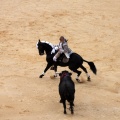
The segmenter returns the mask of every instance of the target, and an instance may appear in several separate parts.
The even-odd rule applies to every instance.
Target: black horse
[[[50,43],[45,41],[41,41],[39,40],[37,44],[38,52],[39,50],[39,55],[44,55],[44,52],[46,52],[46,57],[47,65],[45,69],[44,68],[44,72],[40,75],[40,78],[42,78],[46,72],[50,67],[54,65],[56,75],[55,73],[55,77],[57,77],[57,66],[61,66],[64,67],[68,66],[70,70],[76,73],[77,73],[77,78],[75,79],[79,82],[81,81],[78,79],[81,73],[82,72],[77,69],[80,68],[86,73],[88,81],[90,81],[90,76],[87,71],[85,67],[81,64],[83,64],[83,62],[87,62],[90,67],[90,68],[95,75],[97,72],[96,66],[95,66],[93,62],[89,62],[85,60],[79,55],[76,53],[72,53],[70,56],[70,58],[68,62],[66,63],[64,63],[58,60],[59,61],[55,62],[54,63],[53,58],[55,54],[51,54],[52,48],[53,50],[53,45]]]

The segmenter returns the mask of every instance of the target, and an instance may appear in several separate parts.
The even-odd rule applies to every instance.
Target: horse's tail
[[[90,67],[90,68],[94,74],[97,74],[97,70],[95,64],[93,62],[89,62],[83,59],[84,62],[87,62]]]

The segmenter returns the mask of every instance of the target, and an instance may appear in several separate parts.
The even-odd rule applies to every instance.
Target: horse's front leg
[[[44,71],[39,77],[40,78],[42,78],[45,74],[46,72],[52,65],[48,63]]]
[[[57,77],[57,63],[54,64],[54,69],[55,73],[54,77]]]

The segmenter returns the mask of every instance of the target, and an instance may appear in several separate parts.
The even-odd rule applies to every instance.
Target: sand
[[[120,0],[0,0],[0,120],[119,120],[120,118],[120,48]],[[36,46],[38,39],[49,41],[54,44],[58,44],[60,35],[65,36],[68,40],[69,47],[75,52],[79,54],[86,60],[94,62],[98,70],[97,75],[94,75],[90,69],[87,63],[83,63],[91,76],[91,82],[87,81],[86,73],[82,72],[80,79],[85,82],[79,84],[75,79],[77,74],[73,73],[72,78],[75,83],[76,90],[75,99],[74,115],[71,115],[69,110],[67,108],[67,115],[63,115],[63,106],[59,102],[60,98],[58,92],[59,76],[55,79],[50,79],[50,75],[54,75],[54,71],[48,70],[44,77],[42,79],[38,77],[43,71],[46,65],[46,55],[42,56],[39,56]],[[58,72],[64,70],[68,70],[71,72],[67,67],[58,67]]]

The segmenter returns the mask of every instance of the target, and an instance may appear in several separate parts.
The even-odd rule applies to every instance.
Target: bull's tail
[[[97,70],[95,64],[93,62],[89,62],[83,59],[84,62],[87,62],[90,67],[90,68],[94,74],[97,74]]]

